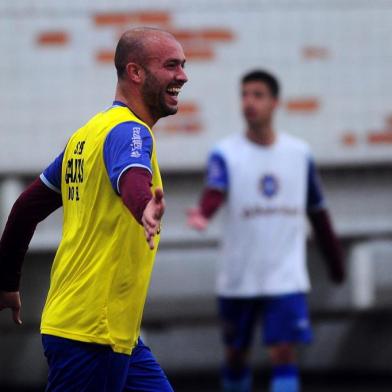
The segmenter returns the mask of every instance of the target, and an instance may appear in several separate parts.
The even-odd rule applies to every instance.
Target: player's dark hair
[[[270,91],[271,95],[276,98],[279,98],[280,88],[279,82],[275,76],[268,72],[263,70],[255,70],[248,73],[243,76],[241,81],[243,85],[244,84],[250,82],[256,82],[254,81],[265,83]]]

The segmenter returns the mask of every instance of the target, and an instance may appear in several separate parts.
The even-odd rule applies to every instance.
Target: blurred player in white
[[[224,219],[220,265],[217,283],[219,311],[222,323],[225,348],[225,360],[222,372],[222,387],[225,392],[251,392],[252,379],[248,359],[248,354],[256,321],[261,318],[263,326],[263,341],[267,345],[272,368],[270,388],[271,392],[298,392],[300,387],[295,348],[298,343],[310,343],[312,338],[306,295],[310,288],[306,262],[306,215],[310,220],[317,239],[326,260],[331,280],[341,284],[345,275],[341,248],[332,228],[312,156],[306,143],[285,133],[274,131],[273,118],[279,99],[279,83],[273,75],[261,70],[257,70],[244,76],[242,80],[242,109],[247,128],[245,133],[233,134],[218,144],[209,156],[206,185],[198,207],[188,211],[188,224],[195,229],[205,230],[212,216],[220,207],[224,207]]]

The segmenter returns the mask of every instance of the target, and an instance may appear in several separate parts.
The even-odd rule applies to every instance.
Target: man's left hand
[[[21,325],[22,323],[20,315],[21,303],[19,291],[13,292],[0,291],[0,311],[9,308],[12,310],[12,316],[13,320],[17,325]]]
[[[165,204],[163,190],[158,188],[155,191],[153,198],[147,204],[142,217],[142,222],[145,232],[146,239],[148,243],[151,250],[154,249],[154,236],[159,233],[161,220],[165,210]]]

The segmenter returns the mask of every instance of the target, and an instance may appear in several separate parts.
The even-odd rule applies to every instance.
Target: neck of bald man
[[[145,123],[151,128],[154,126],[157,121],[152,115],[143,100],[141,94],[139,90],[130,88],[125,88],[123,84],[119,82],[117,85],[115,95],[115,100],[124,103],[131,111],[135,116]]]

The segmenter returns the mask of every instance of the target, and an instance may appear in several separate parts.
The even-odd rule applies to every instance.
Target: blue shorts
[[[115,353],[109,346],[80,342],[50,335],[42,335],[44,351],[49,367],[49,373],[46,391],[55,392],[129,392],[133,391],[154,392],[174,392],[166,376],[152,354],[150,350],[140,339],[131,356],[124,354]]]
[[[252,342],[254,327],[261,317],[263,327],[263,342],[267,345],[273,345],[281,343],[310,343],[312,339],[312,333],[310,325],[306,295],[302,293],[287,294],[287,295],[242,298],[232,298],[222,297],[218,298],[219,312],[223,327],[223,339],[226,346],[242,349],[248,348]]]

